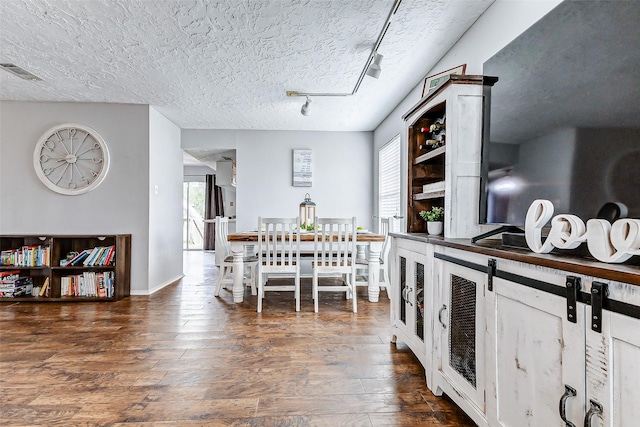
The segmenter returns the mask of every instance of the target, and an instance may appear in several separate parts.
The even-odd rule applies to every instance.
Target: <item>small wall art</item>
[[[293,149],[293,172],[292,181],[294,187],[312,187],[312,150],[306,149]]]

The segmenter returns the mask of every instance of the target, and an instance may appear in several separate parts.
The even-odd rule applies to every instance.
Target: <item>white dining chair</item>
[[[215,263],[219,270],[218,281],[214,293],[215,296],[219,296],[220,290],[227,285],[233,286],[233,260],[228,239],[228,230],[229,218],[216,216],[215,221]],[[245,269],[248,273],[243,272],[243,280],[244,284],[251,287],[252,295],[257,295],[256,282],[256,267],[258,263],[258,257],[254,254],[246,254],[243,258]]]
[[[390,297],[390,287],[389,270],[390,266],[389,257],[391,246],[391,238],[389,232],[395,232],[399,231],[400,221],[394,217],[386,217],[380,218],[379,229],[379,234],[385,235],[385,239],[383,243],[380,255],[380,264],[379,285],[380,289],[385,289],[389,299]],[[364,258],[356,258],[356,285],[359,286],[369,286],[368,275],[369,270],[368,259]],[[357,280],[360,276],[363,280]]]
[[[351,298],[353,312],[357,313],[357,297],[355,285],[355,262],[352,262],[352,254],[355,258],[357,240],[356,229],[356,217],[350,218],[316,218],[314,234],[314,257],[312,267],[312,287],[315,313],[319,311],[319,292],[346,292],[346,297]],[[319,285],[319,277],[338,277],[342,279],[340,285]]]
[[[295,310],[300,312],[300,265],[299,261],[300,251],[300,229],[298,225],[299,218],[265,218],[259,217],[258,238],[259,245],[258,278],[258,299],[257,312],[261,312],[263,307],[263,300],[267,291],[294,291]],[[282,280],[274,281],[269,278],[286,277],[293,276],[293,285]]]

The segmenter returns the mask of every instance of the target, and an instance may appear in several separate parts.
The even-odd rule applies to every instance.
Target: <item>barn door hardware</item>
[[[596,332],[601,333],[602,331],[602,314],[603,302],[607,296],[608,290],[608,284],[594,281],[591,287],[591,329]]]
[[[581,284],[580,278],[575,276],[567,276],[566,281],[566,293],[567,315],[567,320],[573,323],[577,323],[577,302]]]

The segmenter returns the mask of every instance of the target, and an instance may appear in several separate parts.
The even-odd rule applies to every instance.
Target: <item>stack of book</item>
[[[28,276],[18,277],[11,276],[5,276],[0,282],[0,297],[5,298],[11,298],[25,296],[31,296],[33,288],[33,278]],[[2,272],[5,273],[12,273],[10,272]],[[7,277],[13,277],[10,279]]]
[[[115,258],[115,246],[100,247],[96,247],[91,249],[86,249],[78,253],[78,255],[67,262],[65,266],[77,266],[81,265],[86,266],[104,266],[113,265]]]

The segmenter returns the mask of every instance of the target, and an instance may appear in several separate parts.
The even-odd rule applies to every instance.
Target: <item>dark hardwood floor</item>
[[[211,253],[191,252],[185,254],[185,279],[150,296],[133,296],[115,303],[38,304],[2,302],[0,309],[0,426],[471,426],[475,426],[447,397],[434,397],[426,387],[423,368],[404,343],[390,344],[389,303],[383,290],[379,303],[368,303],[365,288],[359,288],[358,314],[353,314],[343,294],[322,293],[320,313],[314,314],[309,281],[303,281],[301,312],[295,313],[292,293],[268,293],[262,314],[255,313],[256,300],[247,288],[244,304],[234,304],[230,291],[223,290],[219,299],[213,296],[217,273]]]

